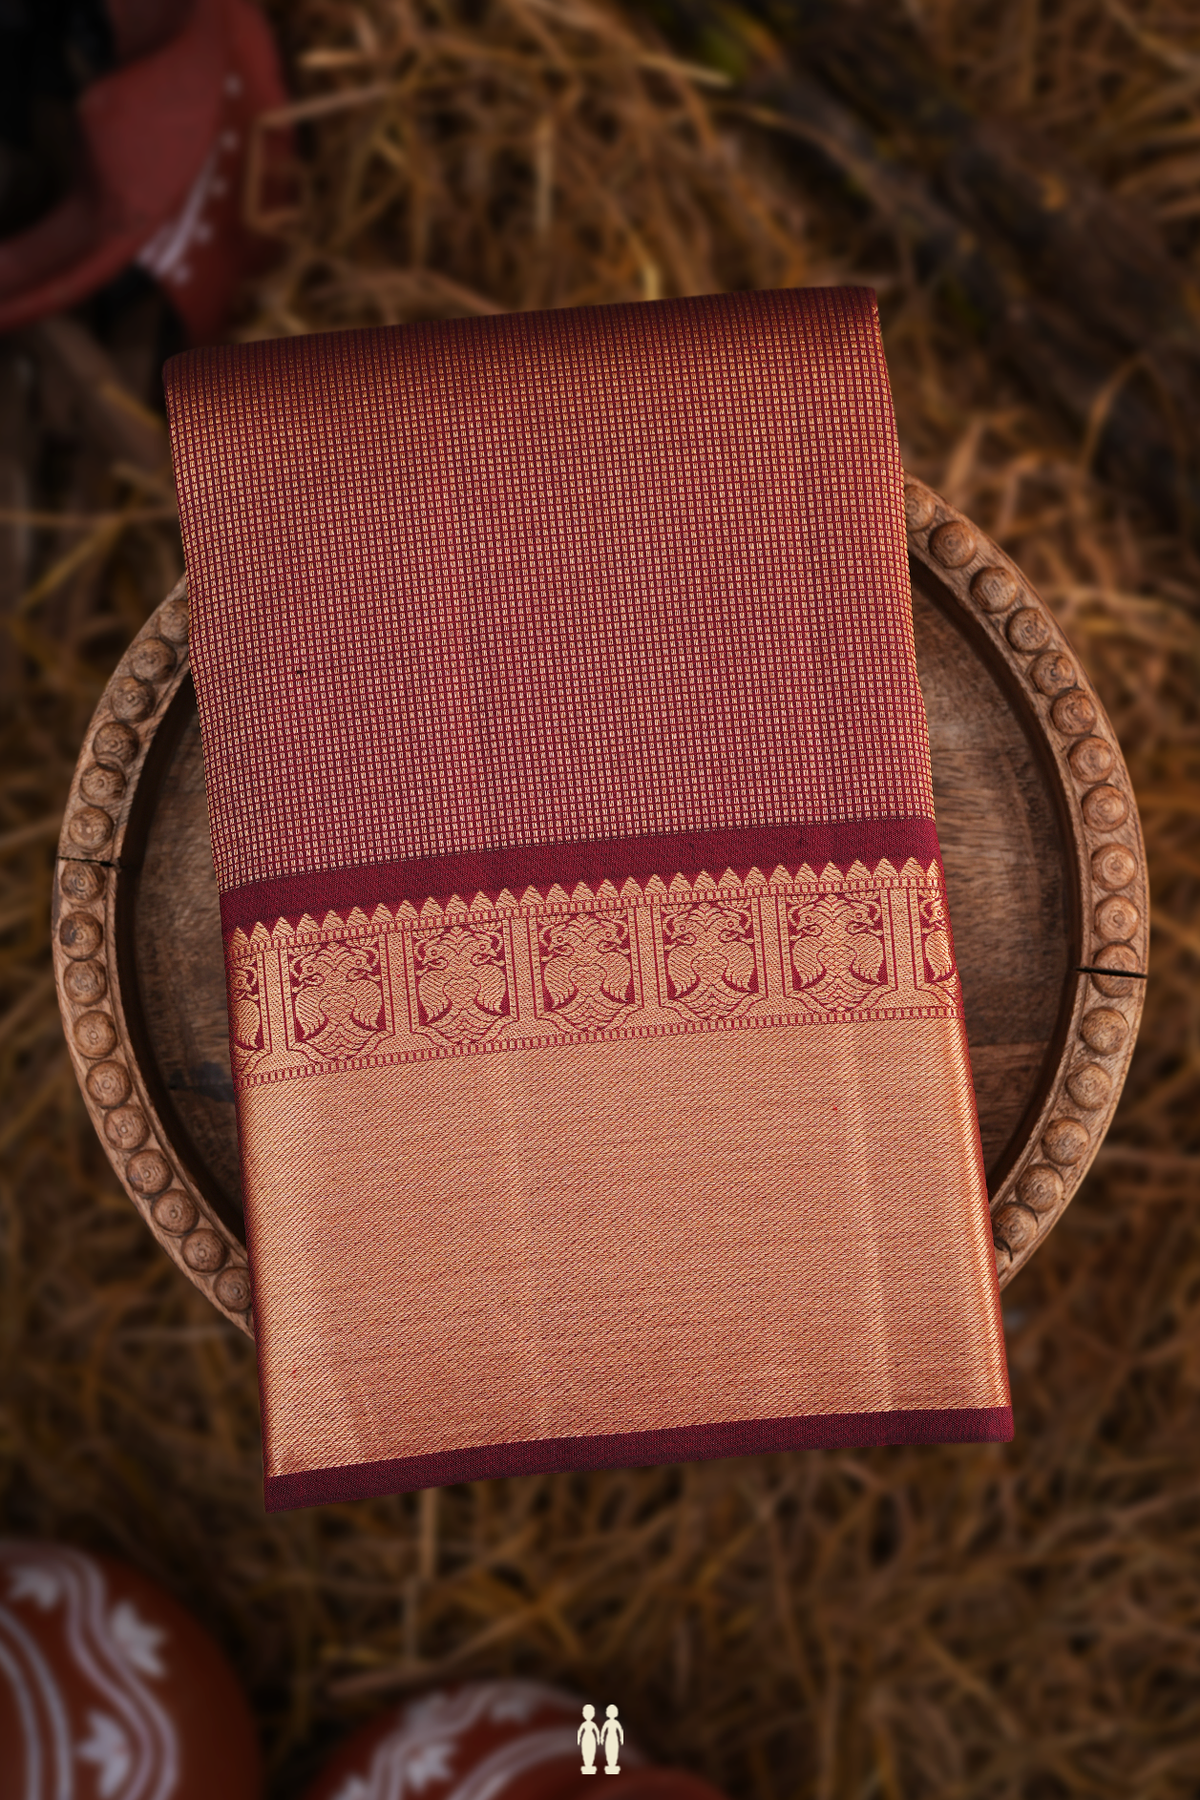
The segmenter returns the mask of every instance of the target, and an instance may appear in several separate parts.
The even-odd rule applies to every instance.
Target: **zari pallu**
[[[279,1507],[474,1478],[813,1446],[1009,1437],[1011,1419],[978,1133],[933,811],[927,732],[915,666],[898,452],[873,295],[825,288],[425,324],[196,351],[169,365],[168,392],[192,606],[193,655],[226,946],[230,1023],[263,1402],[268,1505]]]

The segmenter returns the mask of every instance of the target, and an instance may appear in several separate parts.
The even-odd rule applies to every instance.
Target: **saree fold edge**
[[[273,1508],[484,1476],[836,1444],[1003,1438],[1012,1432],[998,1293],[963,1014],[934,819],[929,747],[913,641],[900,459],[874,296],[865,289],[722,294],[198,349],[166,368],[215,867],[222,900],[232,1056],[262,1397],[267,1501]]]

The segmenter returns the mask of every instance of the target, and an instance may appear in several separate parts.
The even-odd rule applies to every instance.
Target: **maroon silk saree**
[[[898,452],[873,296],[859,289],[733,295],[400,327],[191,352],[168,366],[168,393],[191,598],[192,646],[226,946],[231,1036],[263,1402],[268,1506],[280,1507],[489,1476],[831,1445],[1008,1438],[1011,1420],[978,1132],[933,810],[927,732],[915,668]]]

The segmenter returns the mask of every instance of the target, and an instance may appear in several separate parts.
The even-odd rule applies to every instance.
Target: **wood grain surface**
[[[916,656],[929,720],[936,801],[1002,1283],[1028,1257],[1070,1199],[1107,1129],[1133,1048],[1145,984],[1147,921],[1144,853],[1127,773],[1102,708],[1050,614],[1000,549],[926,487],[907,485]],[[87,1105],[119,1176],[166,1250],[236,1325],[251,1331],[217,892],[209,845],[199,727],[186,653],[186,602],[181,585],[138,636],[100,704],[80,757],[62,834],[55,906],[56,970],[68,1039]]]

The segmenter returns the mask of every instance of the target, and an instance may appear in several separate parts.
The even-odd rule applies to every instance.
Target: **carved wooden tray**
[[[917,482],[906,487],[918,665],[930,724],[936,804],[967,1023],[1002,1283],[1028,1258],[1070,1200],[1107,1130],[1125,1075],[1142,1010],[1148,934],[1145,856],[1128,774],[1106,715],[1051,615],[1011,561],[980,530]],[[187,599],[181,582],[136,638],[98,706],[76,769],[60,842],[54,898],[55,971],[68,1042],[89,1111],[119,1178],[163,1248],[234,1323],[251,1333],[250,1286],[243,1243],[217,892],[210,855],[197,710],[187,662]]]

